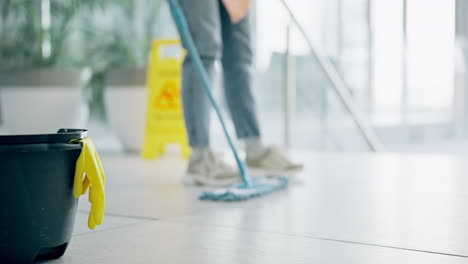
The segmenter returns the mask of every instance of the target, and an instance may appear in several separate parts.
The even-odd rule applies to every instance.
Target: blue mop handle
[[[211,84],[210,80],[202,62],[200,56],[189,31],[187,23],[182,11],[176,0],[168,0],[171,12],[183,42],[188,50],[189,55],[192,59],[202,81],[204,90],[210,101],[215,111],[222,126],[225,135],[236,161],[239,172],[242,178],[243,183],[247,187],[251,186],[251,180],[247,172],[244,164],[240,158],[238,152],[228,131],[220,110],[212,93]]]

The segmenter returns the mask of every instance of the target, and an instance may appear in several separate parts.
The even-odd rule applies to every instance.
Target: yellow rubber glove
[[[86,139],[72,141],[72,143],[82,143],[82,151],[77,161],[74,181],[73,192],[74,197],[78,198],[86,193],[89,188],[89,201],[91,204],[91,208],[88,220],[88,228],[93,229],[98,225],[102,224],[105,207],[105,175],[98,155],[93,143],[90,138],[84,138]]]

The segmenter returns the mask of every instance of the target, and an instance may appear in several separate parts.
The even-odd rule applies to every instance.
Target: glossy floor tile
[[[468,212],[465,205],[468,200],[468,158],[460,158],[449,156],[420,156],[388,154],[373,156],[360,156],[332,155],[310,156],[307,172],[293,185],[287,191],[242,204],[227,204],[222,209],[216,208],[212,210],[197,213],[178,219],[187,222],[240,228],[250,230],[282,233],[396,247],[400,247],[468,256],[468,236],[465,235],[468,228]]]
[[[81,235],[95,232],[104,230],[113,229],[119,228],[144,222],[149,220],[126,217],[118,217],[114,216],[106,215],[104,219],[104,223],[100,226],[98,226],[93,230],[88,229],[88,213],[82,212],[78,212],[76,216],[74,230],[73,235]]]
[[[107,157],[103,156],[102,161],[106,173],[107,183],[106,195],[107,197],[107,211],[117,215],[136,216],[144,218],[157,219],[172,217],[183,216],[210,206],[197,201],[197,197],[200,191],[195,188],[187,188],[181,185],[182,177],[185,170],[185,162],[177,158],[163,158],[162,160],[150,161],[144,161],[137,156],[123,157]],[[82,210],[89,210],[89,204],[86,199],[81,199],[79,208]]]
[[[82,198],[74,238],[69,250],[64,258],[49,263],[309,263],[468,263],[468,220],[468,210],[464,209],[468,196],[468,157],[403,154],[327,154],[299,153],[298,157],[306,162],[306,170],[292,179],[289,189],[244,202],[231,203],[202,202],[196,199],[203,189],[194,187],[184,187],[180,183],[185,167],[185,161],[169,157],[156,161],[143,161],[135,156],[104,156],[103,161],[107,176],[107,214],[104,225],[97,230],[91,231],[86,229],[86,213],[89,208],[87,199]]]
[[[403,264],[426,263],[455,264],[468,263],[467,259],[455,257],[392,249],[366,246],[328,241],[323,241],[296,236],[292,236],[270,233],[241,231],[227,228],[200,226],[184,223],[174,223],[157,221],[152,223],[146,223],[115,230],[103,231],[77,237],[71,245],[66,256],[57,261],[47,262],[51,264],[74,264],[91,263],[108,264],[121,263],[136,264],[159,263],[187,263],[194,264],[217,263],[247,264],[268,263],[266,264],[302,263],[306,264],[315,263],[327,264],[344,263],[351,264],[356,263]]]

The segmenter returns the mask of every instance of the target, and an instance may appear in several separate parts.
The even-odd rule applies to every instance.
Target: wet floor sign
[[[180,47],[180,41],[176,40],[156,40],[153,44],[148,67],[147,80],[147,88],[148,94],[144,144],[142,154],[143,158],[149,159],[158,157],[162,155],[167,144],[179,144],[182,156],[187,157],[190,151],[187,140],[182,111],[181,96],[180,92],[181,88],[181,69],[184,55],[179,52],[174,52],[175,49],[169,49]]]

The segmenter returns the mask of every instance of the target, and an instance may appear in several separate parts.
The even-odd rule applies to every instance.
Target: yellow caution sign
[[[181,153],[184,158],[189,156],[190,150],[187,139],[183,117],[181,98],[181,71],[184,54],[179,57],[167,57],[162,55],[162,48],[169,46],[180,46],[180,40],[157,40],[153,42],[147,74],[147,89],[148,93],[145,134],[142,154],[143,158],[148,159],[155,158],[163,154],[165,147],[168,143],[175,143],[180,145]]]

